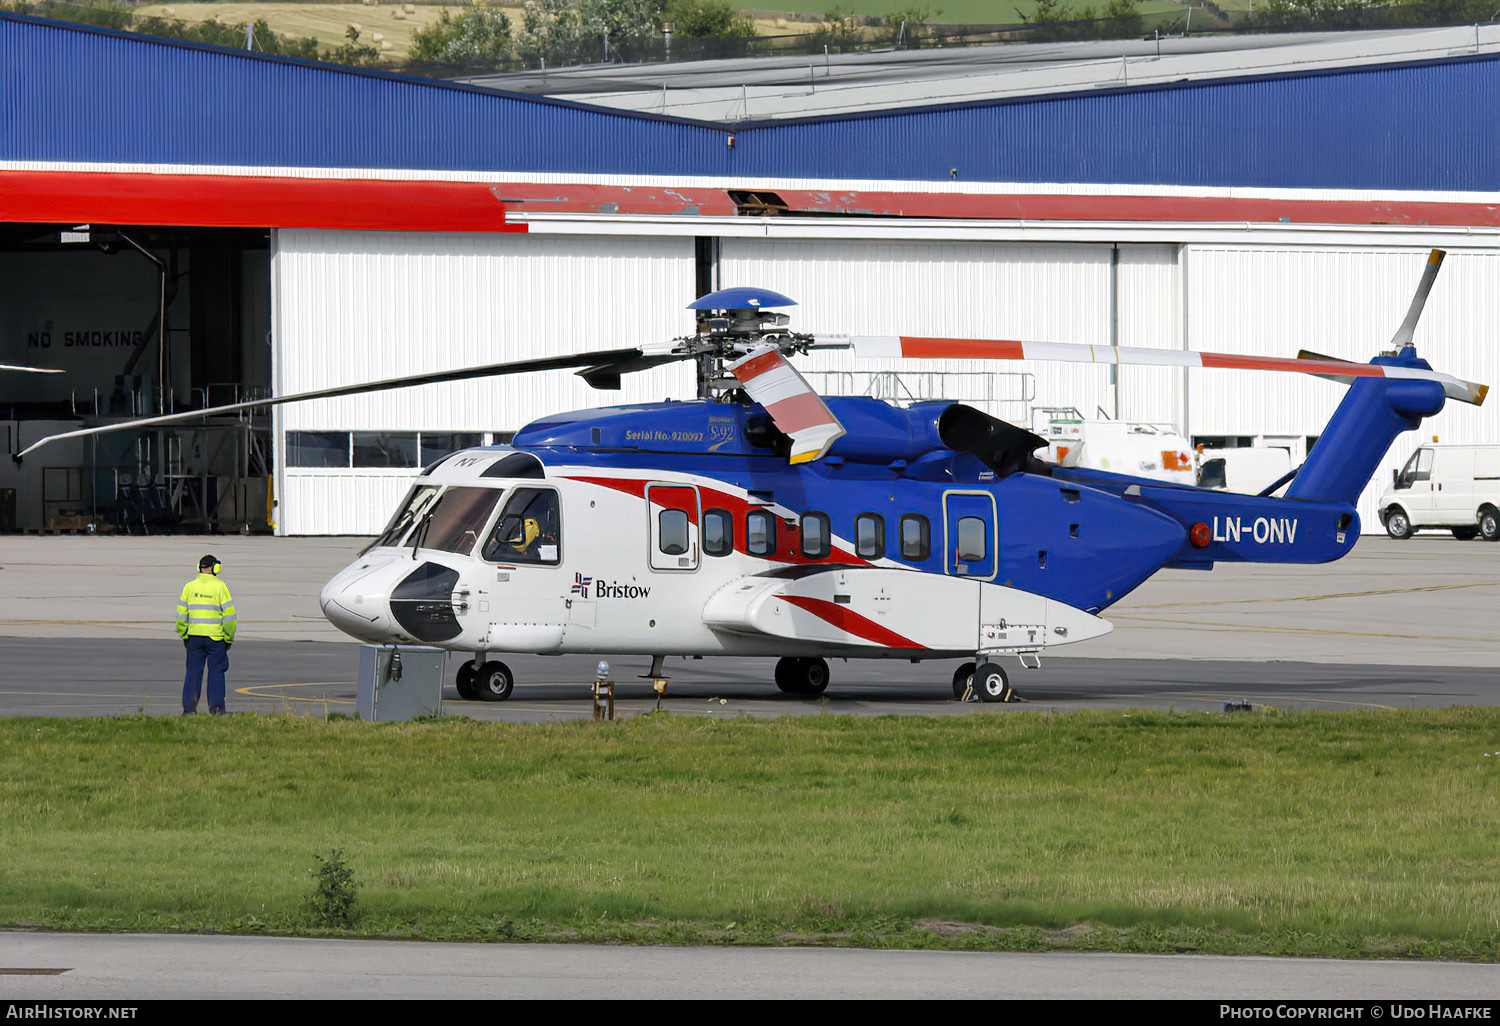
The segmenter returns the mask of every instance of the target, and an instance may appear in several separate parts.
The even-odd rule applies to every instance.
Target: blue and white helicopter
[[[828,658],[953,659],[955,697],[1005,702],[1015,695],[1000,658],[1035,666],[1045,651],[1105,635],[1113,626],[1099,614],[1164,567],[1210,569],[1216,562],[1321,563],[1346,555],[1358,538],[1357,498],[1396,436],[1439,411],[1448,397],[1479,405],[1487,388],[1435,371],[1416,355],[1411,337],[1443,256],[1433,250],[1409,311],[1387,352],[1364,365],[1305,353],[1294,359],[1000,340],[808,335],[787,330],[786,296],[750,287],[713,292],[690,305],[701,317],[697,334],[655,345],[492,365],[329,389],[67,433],[64,437],[267,405],[471,378],[573,367],[595,387],[618,387],[621,374],[678,360],[697,362],[700,395],[694,400],[587,410],[547,417],[521,429],[510,445],[455,451],[423,470],[382,534],[321,591],[326,618],[350,636],[371,643],[430,645],[468,654],[454,681],[465,699],[504,700],[513,692],[507,653],[650,655],[655,678],[666,656],[776,656],[776,686],[793,695],[818,695],[830,682]],[[1349,391],[1302,466],[1256,496],[1045,463],[1033,455],[1046,440],[968,406],[939,400],[901,408],[870,397],[819,397],[786,359],[820,348],[853,348],[858,356],[1038,360],[1307,372],[1348,383]]]

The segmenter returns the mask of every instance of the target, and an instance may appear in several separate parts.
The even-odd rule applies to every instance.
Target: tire
[[[788,694],[798,694],[798,685],[800,678],[800,664],[802,660],[795,658],[788,657],[778,660],[775,669],[775,682],[779,690]]]
[[[1391,507],[1387,514],[1385,521],[1386,530],[1391,538],[1400,540],[1409,538],[1413,532],[1412,526],[1408,516],[1404,510],[1399,507]]]
[[[830,679],[830,670],[826,661],[821,658],[803,659],[803,686],[802,693],[809,695],[820,695],[825,691]]]
[[[483,664],[475,676],[474,687],[479,698],[486,701],[502,701],[509,698],[513,689],[513,677],[508,667],[503,662],[491,661]]]
[[[985,702],[1008,702],[1013,692],[1006,674],[998,664],[987,662],[977,666],[974,675],[974,688],[981,700]]]
[[[1474,527],[1456,527],[1451,529],[1452,534],[1455,539],[1462,541],[1473,540],[1478,534],[1478,526]]]
[[[955,700],[963,701],[972,686],[976,666],[975,662],[967,662],[960,665],[953,675],[953,692]]]
[[[787,657],[778,661],[775,672],[775,681],[779,689],[784,693],[802,696],[815,696],[821,694],[827,687],[830,677],[828,664],[822,658],[809,658]]]
[[[481,696],[475,686],[476,670],[473,661],[465,661],[458,669],[455,676],[455,687],[460,697],[471,701],[480,700]]]
[[[1487,507],[1480,512],[1478,530],[1481,537],[1487,541],[1495,541],[1500,540],[1500,512],[1493,507]]]

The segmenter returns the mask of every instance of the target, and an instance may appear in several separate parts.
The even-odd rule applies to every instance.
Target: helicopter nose
[[[360,640],[378,642],[387,640],[394,625],[389,612],[389,587],[383,585],[379,569],[366,562],[347,567],[327,583],[320,593],[320,605],[327,620],[341,631]]]

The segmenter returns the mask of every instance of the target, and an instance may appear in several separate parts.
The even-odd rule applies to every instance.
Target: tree
[[[441,11],[437,22],[420,29],[414,35],[410,54],[412,61],[470,66],[495,66],[510,58],[513,46],[511,21],[503,12],[477,7],[467,9],[454,16],[446,8]]]
[[[908,7],[894,10],[883,17],[882,23],[884,27],[883,40],[895,44],[899,42],[905,49],[917,49],[921,44],[920,40],[930,20],[935,16],[942,14],[941,10],[934,11],[928,6],[918,6],[914,4]]]
[[[727,0],[668,0],[661,17],[663,21],[673,23],[675,34],[682,38],[707,38],[746,37],[756,35],[754,18],[735,10]]]
[[[349,42],[328,52],[327,59],[333,62],[359,66],[367,66],[380,62],[380,51],[374,46],[360,42],[361,31],[352,24],[346,27],[345,35]]]
[[[544,60],[549,65],[607,60],[617,55],[622,45],[654,42],[659,36],[660,9],[659,0],[533,0],[526,7],[522,33],[517,41],[518,55],[529,64]]]

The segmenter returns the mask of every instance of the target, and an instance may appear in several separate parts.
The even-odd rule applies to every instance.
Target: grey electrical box
[[[363,720],[381,722],[399,722],[425,715],[440,715],[444,668],[447,652],[443,649],[425,646],[401,646],[362,644],[357,691],[357,710]]]

